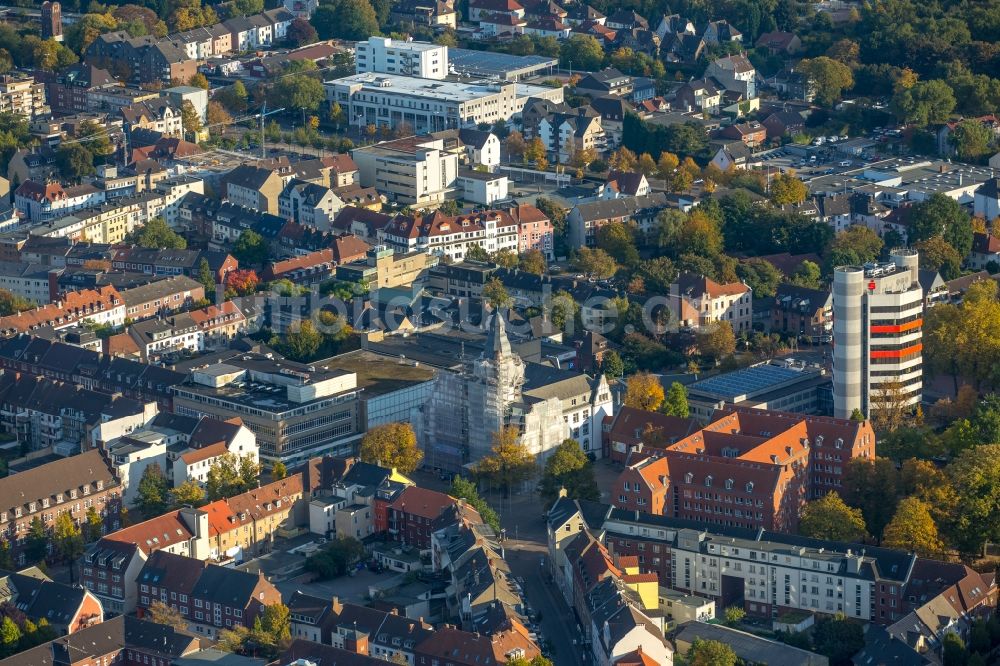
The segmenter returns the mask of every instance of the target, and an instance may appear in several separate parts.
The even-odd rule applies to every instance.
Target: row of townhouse
[[[204,184],[201,179],[189,176],[179,176],[158,181],[153,189],[137,194],[109,199],[106,190],[89,183],[66,187],[55,181],[40,182],[31,180],[23,182],[14,192],[14,207],[34,225],[33,232],[40,235],[55,237],[66,237],[98,243],[119,243],[132,231],[157,216],[163,217],[171,226],[177,222],[178,201],[189,192],[204,193]]]
[[[928,560],[903,551],[851,543],[818,540],[764,530],[705,525],[694,521],[614,508],[600,503],[559,499],[548,515],[548,544],[553,575],[568,598],[572,598],[572,571],[577,567],[576,540],[581,532],[593,533],[612,558],[636,557],[642,573],[655,573],[664,586],[714,602],[718,611],[738,603],[751,616],[771,620],[791,611],[827,615],[837,614],[886,627],[894,637],[920,652],[939,649],[945,632],[955,632],[966,637],[973,621],[990,613],[996,607],[997,591],[994,576],[981,574],[964,565]]]
[[[197,62],[211,57],[268,47],[285,39],[288,29],[295,17],[292,13],[282,7],[247,17],[236,17],[220,23],[158,38],[151,36],[133,37],[123,31],[101,34],[87,49],[84,56],[86,63],[107,69],[120,78],[142,82],[161,81],[168,83],[175,80],[186,82],[197,72]]]
[[[294,475],[226,499],[218,500],[198,509],[182,508],[108,534],[90,547],[81,562],[81,577],[83,585],[99,597],[106,611],[117,613],[133,613],[141,600],[137,583],[138,574],[153,552],[162,551],[208,561],[243,561],[270,551],[274,535],[282,528],[290,528],[304,521],[296,508],[303,496],[302,475]]]
[[[382,242],[398,251],[405,252],[420,250],[446,257],[454,261],[461,261],[472,246],[478,246],[490,253],[506,250],[517,253],[519,243],[518,224],[503,211],[493,210],[468,215],[448,216],[439,211],[426,215],[397,216],[381,230],[379,237]]]
[[[132,323],[126,331],[110,337],[104,351],[116,355],[133,357],[148,363],[161,361],[179,354],[204,352],[228,348],[229,344],[246,331],[247,321],[241,310],[230,300],[218,306],[212,305],[199,309],[162,316]]]
[[[196,558],[161,550],[152,553],[139,571],[135,582],[138,589],[137,617],[148,617],[152,605],[158,601],[179,613],[191,632],[211,638],[217,637],[220,631],[240,628],[252,628],[267,606],[282,603],[281,594],[260,570],[255,574],[229,567],[212,564]]]

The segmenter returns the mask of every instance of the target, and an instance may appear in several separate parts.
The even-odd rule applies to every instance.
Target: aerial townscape
[[[1000,5],[998,0],[251,0],[14,0],[0,7],[0,666],[986,666],[1000,664]]]

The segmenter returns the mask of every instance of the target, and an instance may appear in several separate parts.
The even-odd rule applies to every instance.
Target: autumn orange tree
[[[627,406],[648,411],[657,411],[665,400],[665,394],[662,384],[656,376],[648,372],[642,371],[631,376],[627,381],[627,386],[624,404]]]
[[[520,434],[517,428],[512,426],[505,426],[493,435],[492,453],[476,463],[473,469],[476,475],[497,484],[506,498],[512,487],[532,477],[536,471],[536,462],[534,456],[520,441]]]
[[[411,425],[407,423],[396,422],[379,425],[370,429],[361,441],[359,454],[362,461],[396,469],[402,473],[409,473],[416,469],[422,460],[424,455],[423,451],[418,447],[416,436]]]

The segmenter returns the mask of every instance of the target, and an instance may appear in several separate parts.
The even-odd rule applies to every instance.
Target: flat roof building
[[[376,125],[396,128],[407,123],[416,134],[475,126],[483,122],[491,124],[499,120],[507,121],[520,113],[528,97],[541,97],[560,104],[564,100],[563,89],[523,84],[485,81],[465,82],[412,77],[388,73],[365,72],[323,83],[327,100],[338,103],[346,112],[351,125],[359,126]]]
[[[366,41],[356,42],[355,55],[356,72],[360,74],[371,72],[394,74],[429,79],[444,79],[448,73],[448,47],[426,42],[403,41],[384,37],[372,36]]]
[[[448,52],[449,72],[460,76],[481,77],[505,81],[517,81],[531,76],[552,72],[558,65],[558,58],[535,55],[521,56],[501,53],[455,48],[450,48]]]
[[[687,387],[691,416],[704,422],[708,421],[716,410],[728,405],[778,410],[799,413],[817,413],[819,409],[818,395],[822,387],[830,384],[831,378],[823,368],[789,359],[762,363],[746,368],[718,375],[693,383]]]

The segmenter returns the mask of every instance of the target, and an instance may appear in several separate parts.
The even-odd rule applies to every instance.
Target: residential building
[[[718,168],[724,173],[732,169],[744,169],[748,167],[753,154],[743,140],[738,141],[728,142],[719,147],[712,159],[710,162]]]
[[[834,415],[840,418],[849,418],[856,410],[866,415],[877,409],[883,391],[892,390],[892,400],[901,400],[908,406],[919,405],[922,395],[922,348],[923,290],[920,285],[918,271],[918,253],[912,250],[898,249],[891,252],[891,262],[839,267],[834,270],[833,295],[834,338],[836,342],[833,353]]]
[[[370,72],[394,74],[418,78],[443,80],[448,75],[448,47],[426,42],[403,41],[380,37],[371,37],[367,40],[355,43],[355,65],[357,74]]]
[[[508,200],[508,177],[502,174],[485,172],[467,168],[462,168],[458,171],[455,183],[462,200],[473,204],[491,207],[500,202]]]
[[[149,249],[134,247],[117,250],[112,260],[112,269],[158,276],[169,276],[182,275],[192,278],[199,278],[201,260],[205,258],[218,284],[224,282],[225,275],[238,268],[238,262],[230,255],[221,252],[167,249]]]
[[[247,331],[247,318],[236,304],[231,301],[225,301],[220,305],[211,305],[201,309],[189,311],[189,315],[200,330],[203,350],[227,349],[230,344],[242,336]]]
[[[500,164],[501,158],[500,151],[501,143],[498,137],[490,131],[482,131],[477,129],[463,128],[458,131],[459,140],[464,150],[468,163],[474,167],[483,166],[492,172]]]
[[[106,459],[100,451],[91,450],[80,454],[45,464],[22,472],[14,473],[0,481],[0,526],[14,537],[9,541],[12,559],[21,566],[25,563],[25,549],[29,525],[35,518],[40,519],[48,531],[55,526],[57,516],[68,511],[76,524],[81,526],[86,520],[86,512],[93,507],[105,521],[106,528],[114,530],[120,528],[121,487]]]
[[[123,325],[125,318],[125,305],[121,296],[113,286],[105,286],[97,289],[68,292],[61,299],[31,310],[0,318],[0,332],[6,335],[31,331],[44,326],[50,326],[55,329],[64,328],[80,322],[88,322],[99,325],[105,324],[115,327]]]
[[[282,174],[277,170],[247,164],[236,168],[226,176],[224,182],[226,199],[234,204],[258,211],[273,214],[279,214],[279,198],[287,182],[291,179],[291,174]]]
[[[727,139],[737,140],[741,142],[749,148],[756,148],[762,145],[766,141],[767,135],[767,131],[765,126],[755,121],[751,121],[746,123],[738,123],[729,125],[721,130],[718,135]]]
[[[147,363],[163,362],[177,355],[192,354],[203,350],[202,331],[187,312],[142,320],[131,324],[126,331],[133,342],[141,360]]]
[[[73,114],[92,110],[89,99],[90,92],[113,86],[118,87],[118,82],[109,71],[87,64],[80,63],[57,72],[37,72],[36,77],[45,84],[46,98],[53,112],[64,114]]]
[[[482,81],[476,82],[434,81],[392,74],[382,74],[369,72],[324,82],[328,101],[338,103],[344,110],[351,125],[364,127],[369,125],[393,127],[407,126],[417,134],[474,126],[480,123],[492,124],[500,120],[507,121],[520,113],[529,97],[541,97],[559,103],[563,102],[563,89],[517,83]]]
[[[1000,178],[991,178],[974,191],[974,214],[987,220],[991,221],[1000,216]]]
[[[831,339],[833,324],[833,298],[831,292],[823,289],[811,289],[787,283],[780,283],[777,288],[771,312],[770,331],[808,337],[817,342]]]
[[[723,44],[729,42],[742,42],[742,33],[725,20],[718,20],[709,22],[703,34],[703,38],[707,44]]]
[[[365,259],[343,264],[338,264],[336,268],[336,276],[338,280],[356,283],[365,286],[369,289],[380,288],[391,288],[410,285],[422,280],[427,270],[437,264],[438,257],[421,250],[416,250],[409,252],[397,252],[388,246],[380,245],[369,248]]]
[[[90,44],[84,56],[84,61],[109,70],[115,75],[136,83],[161,82],[168,85],[173,80],[188,81],[197,71],[197,60],[190,57],[184,42],[167,38],[162,39],[151,36],[133,37],[124,31],[117,31],[102,34]]]
[[[1000,239],[989,233],[980,233],[976,232],[974,236],[972,249],[965,262],[967,267],[974,270],[982,270],[987,269],[987,265],[991,263],[1000,265]]]
[[[603,128],[601,116],[587,107],[582,107],[574,113],[556,114],[542,119],[538,126],[538,134],[546,148],[548,155],[560,163],[569,163],[579,151],[590,150],[599,154],[604,152],[607,142]]]
[[[330,231],[333,220],[343,207],[344,203],[332,189],[323,185],[292,179],[287,184],[278,197],[278,214],[282,217],[307,226],[323,231]]]
[[[705,72],[705,77],[711,77],[715,79],[727,90],[739,94],[745,101],[757,97],[756,82],[756,70],[745,55],[738,54],[717,59],[708,66]],[[711,41],[706,38],[706,43]]]
[[[359,168],[360,182],[363,187],[373,187],[398,203],[420,206],[442,203],[450,190],[454,187],[458,170],[458,157],[445,151],[443,141],[423,138],[415,136],[354,149],[351,154]]]
[[[69,635],[105,621],[103,609],[98,598],[86,589],[53,581],[38,569],[32,567],[19,572],[0,572],[1,589],[0,602],[14,607],[37,625],[43,618],[57,634]]]
[[[127,616],[117,616],[106,621],[28,649],[0,661],[5,666],[36,666],[42,664],[58,664],[62,666],[89,666],[96,663],[137,665],[142,664],[169,664],[182,657],[197,654],[200,647],[198,638],[178,631],[171,627]]]
[[[437,26],[455,28],[457,27],[457,13],[453,3],[449,0],[402,0],[393,6],[390,15],[390,23],[397,25],[425,25],[433,28]]]
[[[268,282],[280,279],[287,279],[295,283],[306,285],[319,284],[331,278],[337,265],[331,249],[325,249],[270,263],[264,270],[261,277]],[[351,259],[356,260],[357,256]]]
[[[51,302],[53,298],[50,286],[50,275],[54,270],[40,265],[23,262],[0,262],[0,288],[10,292],[33,303],[44,304]],[[56,269],[55,274],[59,274]]]
[[[750,330],[752,322],[752,290],[742,282],[725,284],[720,284],[704,276],[691,273],[682,273],[670,287],[670,308],[677,324],[683,328],[698,329],[708,327],[718,322],[728,322],[737,335]]]
[[[624,97],[629,95],[632,91],[633,84],[632,77],[612,68],[608,68],[586,75],[577,82],[577,88],[580,93],[596,97],[605,96],[615,96]]]
[[[358,389],[356,373],[315,370],[294,362],[273,360],[258,354],[247,354],[194,370],[184,384],[174,387],[174,412],[188,416],[215,416],[221,419],[239,418],[256,435],[261,458],[269,464],[280,460],[289,466],[324,453],[350,449],[363,431],[358,421]]]
[[[145,285],[122,290],[120,294],[125,304],[127,318],[134,321],[153,318],[187,308],[193,303],[206,297],[204,285],[191,278],[181,275],[153,281]]]
[[[549,262],[554,259],[554,230],[550,219],[539,209],[531,204],[519,204],[506,209],[507,214],[517,223],[518,231],[518,244],[516,252],[522,254],[531,250],[539,250]]]
[[[766,49],[772,55],[793,56],[799,53],[802,49],[802,44],[800,38],[793,33],[782,31],[772,31],[761,35],[756,42],[756,47]]]
[[[293,529],[299,520],[295,515],[295,507],[302,498],[303,487],[301,475],[296,474],[224,500],[218,500],[198,509],[185,507],[108,534],[90,547],[81,561],[81,578],[83,585],[97,595],[106,611],[127,614],[132,613],[141,602],[139,574],[145,562],[155,553],[161,551],[207,561],[225,562],[240,561],[259,556],[270,551],[275,533],[281,529]]]
[[[157,98],[136,103],[119,109],[126,130],[130,133],[136,129],[145,129],[160,133],[166,136],[180,138],[184,134],[181,110],[180,106],[165,98]]]
[[[705,78],[689,81],[678,88],[672,102],[672,107],[680,111],[707,113],[713,115],[719,115],[722,106],[723,86],[713,78],[706,76]]]
[[[45,84],[36,81],[32,76],[13,74],[5,74],[0,77],[0,113],[7,113],[26,117],[29,121],[37,116],[50,114],[50,109],[46,100]]]
[[[23,182],[15,191],[15,208],[33,223],[48,222],[57,218],[67,216],[79,210],[98,205],[105,201],[105,192],[89,184],[64,187],[57,182],[38,182],[29,180]]]
[[[646,196],[630,197],[625,196],[613,199],[599,200],[577,204],[567,215],[567,231],[570,247],[576,248],[585,247],[595,247],[597,230],[605,225],[617,222],[635,226],[643,235],[651,233],[656,227],[656,219],[661,211],[668,207],[668,198],[663,192],[655,192]]]
[[[525,8],[516,0],[470,0],[469,7],[469,20],[474,23],[478,23],[492,15],[497,14],[505,14],[517,17],[523,19],[525,16]]]
[[[221,631],[242,627],[252,628],[267,606],[281,603],[281,593],[259,572],[255,574],[227,567],[207,563],[198,559],[165,551],[155,551],[145,563],[138,576],[139,594],[137,616],[141,618],[148,615],[151,604],[159,601],[177,610],[194,633],[213,638]]]
[[[517,252],[518,244],[518,227],[511,217],[502,211],[491,210],[467,215],[447,216],[439,211],[425,215],[398,216],[380,231],[380,239],[387,245],[400,252],[420,250],[457,261],[463,259],[472,245],[477,245],[490,253],[505,249]]]

